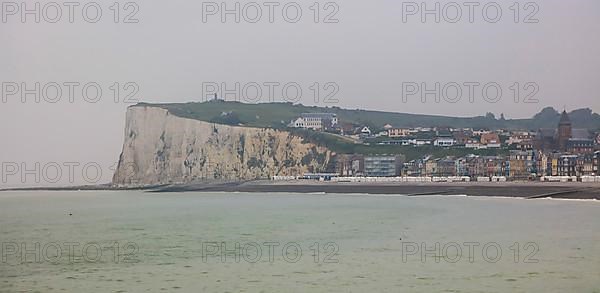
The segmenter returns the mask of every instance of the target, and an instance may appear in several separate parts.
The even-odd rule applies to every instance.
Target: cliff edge
[[[159,107],[144,105],[137,105],[128,108],[126,116],[125,138],[117,169],[113,177],[113,184],[119,186],[139,186],[160,184],[185,183],[214,179],[227,180],[243,180],[266,179],[276,176],[289,176],[298,175],[308,172],[323,172],[331,162],[332,154],[327,148],[304,142],[302,138],[293,135],[288,132],[271,129],[223,125],[175,116],[166,109]]]

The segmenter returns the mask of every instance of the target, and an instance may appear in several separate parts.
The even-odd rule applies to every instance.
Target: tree
[[[487,118],[485,119],[496,120],[496,118],[494,114],[490,112],[488,112],[485,117]]]

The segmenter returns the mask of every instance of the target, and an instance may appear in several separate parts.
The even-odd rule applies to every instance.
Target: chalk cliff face
[[[174,116],[165,109],[151,106],[132,106],[127,111],[124,143],[118,166],[113,178],[113,184],[123,186],[134,186],[173,183],[185,183],[209,179],[243,180],[260,179],[267,179],[273,176],[285,176],[300,175],[307,172],[322,172],[330,162],[332,153],[326,148],[303,142],[302,138],[292,135],[288,132],[276,130],[222,125]]]

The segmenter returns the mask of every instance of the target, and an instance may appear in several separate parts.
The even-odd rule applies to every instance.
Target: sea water
[[[532,200],[505,198],[426,196],[422,197],[325,194],[164,193],[86,191],[80,192],[0,192],[0,241],[2,245],[2,258],[0,264],[0,292],[541,292],[600,292],[600,203],[592,201]]]

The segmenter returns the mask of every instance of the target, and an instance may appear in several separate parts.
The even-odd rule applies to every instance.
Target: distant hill
[[[341,122],[349,122],[357,124],[370,126],[373,130],[382,128],[386,124],[390,124],[396,127],[449,127],[460,128],[467,127],[484,129],[535,130],[541,128],[555,128],[560,120],[560,113],[555,109],[547,107],[530,119],[510,119],[498,118],[489,112],[486,116],[466,117],[455,117],[376,111],[343,109],[338,107],[320,107],[286,103],[271,103],[251,104],[218,100],[199,103],[149,104],[143,103],[139,105],[155,106],[167,109],[176,116],[223,124],[241,125],[255,127],[284,128],[290,121],[301,113],[312,112],[325,112],[336,113]],[[600,130],[600,115],[589,109],[578,109],[569,113],[575,128],[587,128],[591,130]]]

